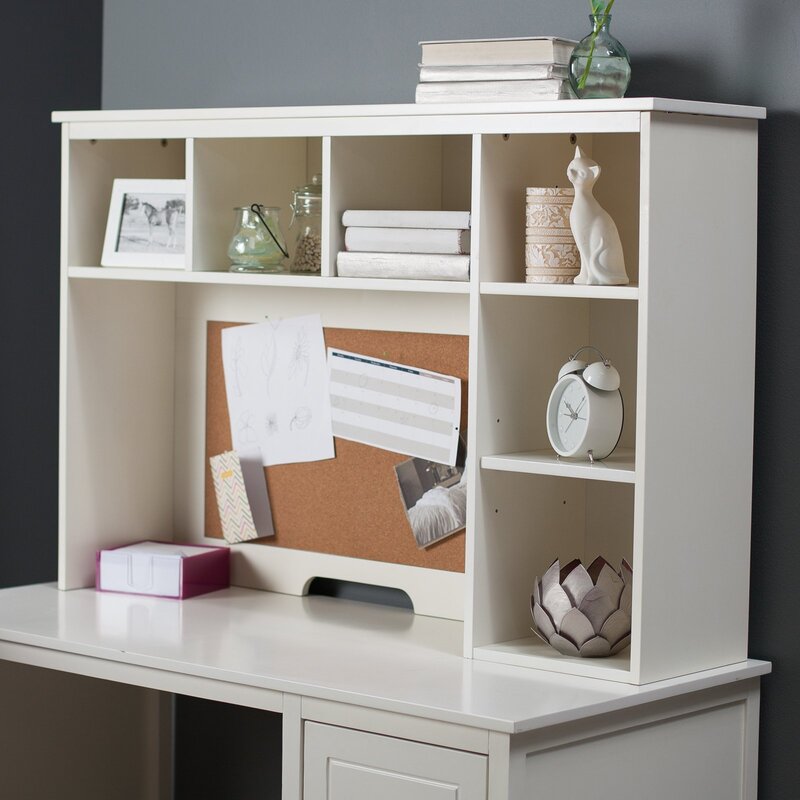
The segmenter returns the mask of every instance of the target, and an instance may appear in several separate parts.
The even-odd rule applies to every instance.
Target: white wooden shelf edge
[[[486,456],[481,457],[481,469],[587,479],[626,483],[635,483],[635,473],[634,450],[627,448],[619,448],[606,459],[593,463],[578,460],[560,459],[553,451],[545,450]]]
[[[570,674],[577,676],[610,680],[626,683],[631,682],[630,663],[630,652],[628,648],[618,655],[604,658],[590,659],[567,657],[560,654],[554,649],[537,638],[530,637],[501,643],[474,648],[473,654],[475,659],[485,661]]]
[[[370,278],[346,278],[296,274],[255,274],[233,273],[226,271],[197,271],[156,269],[71,266],[68,270],[68,276],[73,279],[115,280],[132,281],[186,283],[194,284],[264,286],[351,290],[416,292],[427,293],[468,294],[470,290],[470,282],[442,281],[402,280]]]
[[[573,298],[638,300],[639,295],[639,287],[635,284],[623,286],[580,286],[572,284],[552,284],[501,282],[480,282],[480,293],[486,295],[560,297]]]
[[[343,106],[295,106],[264,108],[258,107],[203,109],[168,109],[81,111],[58,111],[53,113],[52,120],[57,123],[102,121],[106,122],[178,120],[217,120],[339,117],[422,116],[450,114],[490,114],[571,112],[658,111],[762,119],[766,117],[766,109],[762,107],[651,97],[633,97],[618,99],[540,101],[535,102],[493,103],[384,104]]]

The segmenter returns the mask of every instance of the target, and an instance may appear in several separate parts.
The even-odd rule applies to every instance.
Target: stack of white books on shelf
[[[470,258],[469,211],[348,210],[343,213],[342,223],[345,227],[345,250],[337,254],[337,274],[342,277],[366,277],[464,281],[468,280]]]
[[[522,37],[524,38],[429,41],[421,42],[420,80],[416,90],[416,103],[465,102],[517,102],[568,99],[574,97],[568,79],[569,59],[576,42],[555,37]]]

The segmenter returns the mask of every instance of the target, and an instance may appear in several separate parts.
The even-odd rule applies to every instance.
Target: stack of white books
[[[416,90],[416,103],[469,102],[517,102],[566,99],[574,97],[568,79],[569,59],[576,42],[555,37],[525,37],[521,38],[432,41],[421,42],[420,80]]]
[[[469,279],[470,247],[469,229],[470,213],[465,211],[346,210],[341,222],[345,227],[345,250],[337,254],[337,274],[342,277],[368,277],[464,281]]]

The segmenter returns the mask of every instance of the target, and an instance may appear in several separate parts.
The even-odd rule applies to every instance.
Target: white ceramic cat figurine
[[[574,284],[605,285],[620,285],[629,283],[625,268],[623,251],[618,231],[614,221],[593,196],[593,187],[601,172],[599,165],[584,154],[580,147],[576,147],[575,157],[568,166],[567,175],[576,190],[570,216],[570,225],[581,259],[580,273],[574,278]]]

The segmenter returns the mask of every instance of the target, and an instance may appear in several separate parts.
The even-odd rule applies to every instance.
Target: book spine
[[[366,277],[423,280],[440,280],[465,281],[469,279],[469,255],[407,254],[351,252],[339,252],[337,256],[337,272],[340,277]]]
[[[469,231],[454,229],[387,228],[367,227],[347,227],[345,234],[345,247],[347,251],[371,252],[439,254],[469,254]]]
[[[494,102],[524,102],[532,100],[551,100],[566,99],[572,97],[568,81],[557,80],[532,81],[500,81],[419,83],[417,86],[415,99],[417,103],[436,102],[473,102],[477,101]]]
[[[525,64],[523,65],[475,65],[453,66],[430,66],[420,65],[420,82],[476,81],[511,80],[525,80],[564,79],[568,78],[568,66],[560,64]]]
[[[577,42],[553,42],[553,61],[558,64],[569,64],[570,59]]]
[[[341,218],[343,226],[364,227],[426,228],[451,229],[466,229],[470,227],[470,215],[468,211],[424,211],[384,210],[346,210]]]
[[[510,39],[463,41],[422,42],[420,63],[426,66],[491,65],[499,65],[545,63],[566,64],[577,42],[549,37],[533,39]]]

